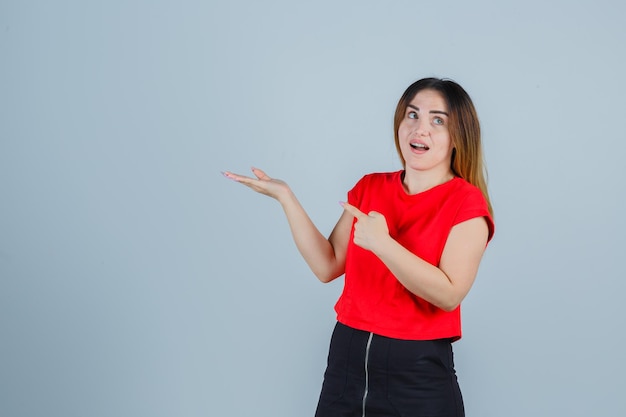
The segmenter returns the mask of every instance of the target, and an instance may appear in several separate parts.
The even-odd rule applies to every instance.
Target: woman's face
[[[401,153],[405,161],[405,168],[420,171],[440,171],[445,174],[451,171],[450,166],[453,147],[448,130],[449,115],[446,103],[443,97],[439,92],[432,90],[423,90],[418,92],[408,106],[398,129],[398,136]]]

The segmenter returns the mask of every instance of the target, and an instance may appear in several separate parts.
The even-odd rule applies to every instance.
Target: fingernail
[[[340,206],[344,207],[345,203],[346,202],[340,201],[338,202]]]

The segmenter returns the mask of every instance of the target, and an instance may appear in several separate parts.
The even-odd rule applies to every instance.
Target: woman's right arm
[[[353,220],[352,216],[344,211],[328,239],[324,237],[314,224],[287,184],[283,181],[271,178],[261,170],[253,168],[253,172],[257,178],[246,177],[228,172],[223,173],[226,177],[243,184],[256,191],[276,199],[281,205],[287,218],[294,241],[299,251],[316,277],[323,282],[329,282],[343,274],[345,270],[345,261],[348,242]]]

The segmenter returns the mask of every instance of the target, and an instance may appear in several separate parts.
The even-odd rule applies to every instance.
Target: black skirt
[[[451,340],[445,339],[420,341],[394,339],[359,330],[337,323],[331,340],[327,367],[315,417],[464,417],[463,403],[454,368]]]

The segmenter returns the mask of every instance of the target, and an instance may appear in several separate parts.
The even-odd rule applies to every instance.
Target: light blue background
[[[337,203],[364,173],[400,168],[393,144],[392,115],[400,94],[415,79],[433,75],[454,78],[470,92],[481,116],[497,229],[474,287],[464,303],[464,338],[454,346],[468,416],[626,416],[624,338],[626,176],[624,172],[626,93],[626,8],[623,2],[601,0],[508,2],[489,0],[467,2],[373,1],[19,1],[0,1],[0,416],[312,416],[317,400],[341,281],[320,285],[298,255],[278,204],[222,178],[220,170],[247,173],[252,164],[288,181],[321,230],[328,234],[342,211]]]

